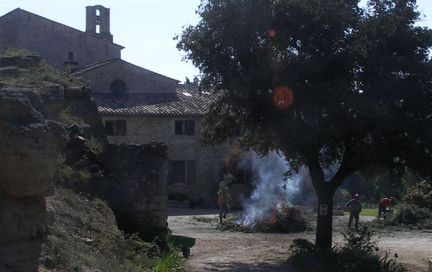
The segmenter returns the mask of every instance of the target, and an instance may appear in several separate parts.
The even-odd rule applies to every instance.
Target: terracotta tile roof
[[[183,116],[187,117],[198,116],[202,116],[216,98],[216,95],[209,92],[199,92],[197,86],[192,84],[179,84],[176,93],[168,94],[144,94],[134,93],[124,97],[117,97],[110,93],[93,93],[93,97],[97,104],[100,114],[104,115],[119,116],[117,115],[126,116]]]

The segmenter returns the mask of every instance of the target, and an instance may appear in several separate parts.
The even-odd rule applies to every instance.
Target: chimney
[[[97,36],[103,39],[107,40],[111,42],[113,41],[113,37],[110,31],[110,9],[104,7],[100,5],[93,6],[86,6],[86,32]]]

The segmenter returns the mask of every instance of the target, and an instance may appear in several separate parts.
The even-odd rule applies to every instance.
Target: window
[[[105,123],[106,134],[109,136],[126,136],[127,130],[127,124],[126,120],[106,120]]]
[[[116,96],[122,96],[126,94],[127,87],[124,81],[123,81],[119,79],[116,79],[111,83],[110,88],[111,92]]]
[[[169,168],[169,183],[187,183],[191,184],[195,183],[195,162],[193,161],[170,161]]]
[[[194,120],[179,120],[175,121],[175,134],[178,135],[194,135],[195,125],[195,124]]]
[[[100,33],[101,17],[101,13],[99,9],[96,9],[96,33],[100,34],[98,33]]]

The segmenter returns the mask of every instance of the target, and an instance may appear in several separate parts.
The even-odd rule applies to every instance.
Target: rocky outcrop
[[[49,86],[38,88],[28,88],[8,86],[3,86],[0,90],[0,146],[0,227],[1,232],[0,242],[11,241],[35,236],[45,231],[48,217],[45,211],[45,196],[53,193],[57,158],[63,147],[64,137],[64,130],[61,125],[52,119],[60,115],[59,110],[63,100],[63,95],[59,86]]]
[[[91,100],[89,89],[75,82],[77,80],[49,67],[34,56],[0,58],[0,68],[15,69],[16,73],[0,73],[0,246],[26,240],[39,236],[47,231],[48,225],[60,217],[54,212],[47,212],[46,199],[53,194],[55,181],[57,187],[75,192],[84,192],[92,197],[99,196],[108,201],[121,228],[126,231],[144,233],[150,229],[166,230],[167,207],[166,177],[166,146],[159,143],[143,145],[107,145],[104,129],[95,102]],[[60,168],[57,164],[60,156],[63,161]],[[96,152],[95,147],[103,146]],[[0,271],[2,261],[0,256]]]

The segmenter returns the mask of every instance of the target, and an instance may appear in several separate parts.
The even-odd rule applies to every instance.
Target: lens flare
[[[266,33],[269,38],[275,38],[277,34],[276,30],[273,29],[266,32]]]
[[[289,88],[285,86],[277,86],[273,91],[273,102],[274,104],[279,110],[288,108],[292,105],[294,98],[293,91]]]

